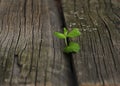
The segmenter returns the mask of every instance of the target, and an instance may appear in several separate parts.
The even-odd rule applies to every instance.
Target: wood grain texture
[[[72,54],[74,62],[74,65],[79,86],[120,86],[120,1],[118,0],[63,0],[63,5],[65,20],[68,28],[69,28],[70,31],[72,27],[78,27],[82,33],[81,37],[76,38],[71,40],[79,43],[81,47],[81,48],[80,52],[76,54]]]
[[[64,42],[58,39],[53,35],[55,31],[62,31],[62,28],[63,24],[60,15],[60,10],[58,10],[57,1],[60,1],[58,0],[7,0],[0,0],[0,86],[73,86],[71,80],[72,80],[70,67],[69,58],[63,54],[62,50],[65,45]]]

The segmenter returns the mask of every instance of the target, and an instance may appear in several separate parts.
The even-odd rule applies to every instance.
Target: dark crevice
[[[66,27],[66,24],[63,11],[62,4],[61,0],[55,0],[57,8],[58,8],[58,12],[59,12],[62,23],[62,28]]]
[[[74,63],[72,54],[71,54],[69,55],[68,55],[70,59],[70,61],[69,59],[70,65],[71,69],[70,67],[71,70],[73,82],[73,85],[71,86],[75,85],[73,86],[79,86],[78,83],[76,72]]]
[[[10,54],[10,50],[12,46],[14,38],[14,35],[13,35],[11,44],[10,45],[9,51],[7,57],[5,65],[5,71],[8,65],[8,60],[12,58],[8,58],[11,56],[9,56]],[[13,56],[13,58],[12,67],[10,79],[10,83],[9,81],[10,86],[12,86],[12,82],[13,72],[14,64],[15,60]]]
[[[76,71],[73,58],[73,54],[66,54],[66,59],[69,63],[71,72],[71,81],[69,82],[71,82],[69,86],[79,86],[78,83],[76,72]],[[55,0],[56,4],[57,7],[60,15],[60,18],[62,22],[62,28],[67,27],[65,20],[64,14],[63,11],[62,4],[61,0]],[[68,38],[67,42],[68,40],[68,44],[70,40]],[[74,3],[75,3],[75,2],[74,1]]]
[[[35,30],[33,20],[34,11],[33,4],[33,0],[31,2],[31,7],[32,5],[31,10],[32,15],[31,13],[32,18],[31,22],[32,26],[32,49],[31,58],[30,67],[29,74],[31,74],[32,70],[33,60],[34,48],[34,28]]]
[[[23,10],[24,8],[23,12],[24,18],[24,36],[25,38],[26,30],[26,14],[27,6],[26,8],[27,4],[27,0],[25,0]]]
[[[35,79],[35,86],[37,86],[38,76],[39,65],[40,57],[41,52],[40,54],[42,42],[42,34],[41,32],[40,39],[41,39],[39,43],[39,51],[37,61],[36,66]],[[41,20],[41,16],[39,16],[39,27],[38,25],[39,31],[43,32],[42,31],[42,29],[40,29],[44,26],[43,25],[42,23],[40,27]],[[41,12],[42,10],[42,3],[41,5]],[[42,2],[44,0],[41,0],[41,4]]]

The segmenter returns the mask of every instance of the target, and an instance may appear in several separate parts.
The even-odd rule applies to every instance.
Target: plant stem
[[[68,45],[67,40],[67,36],[65,39],[65,43],[67,47]]]

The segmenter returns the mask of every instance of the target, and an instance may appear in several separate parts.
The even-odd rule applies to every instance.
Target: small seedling
[[[67,39],[70,38],[74,38],[80,36],[81,33],[80,32],[78,28],[74,28],[70,31],[68,31],[65,27],[64,29],[64,33],[56,32],[55,31],[55,36],[60,39],[64,39],[65,41],[66,47],[64,48],[64,52],[67,53],[71,53],[75,52],[75,53],[79,52],[80,48],[79,44],[74,42],[70,42],[68,45]]]

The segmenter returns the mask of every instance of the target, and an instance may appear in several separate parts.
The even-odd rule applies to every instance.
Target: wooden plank
[[[63,0],[63,6],[66,24],[70,31],[72,27],[78,27],[82,33],[81,37],[80,37],[76,39],[72,39],[72,40],[77,42],[81,45],[81,49],[79,53],[73,54],[72,53],[74,64],[75,70],[78,82],[78,86],[120,86],[120,15],[120,8],[119,10],[120,5],[119,0]]]
[[[58,8],[57,4],[56,6],[56,1],[58,4],[58,1],[50,0],[0,0],[0,86],[71,86],[72,84],[72,78],[69,60],[71,59],[67,58],[63,53],[62,50],[64,46],[64,42],[54,37],[53,33],[56,31],[62,31],[62,25],[63,25]]]

